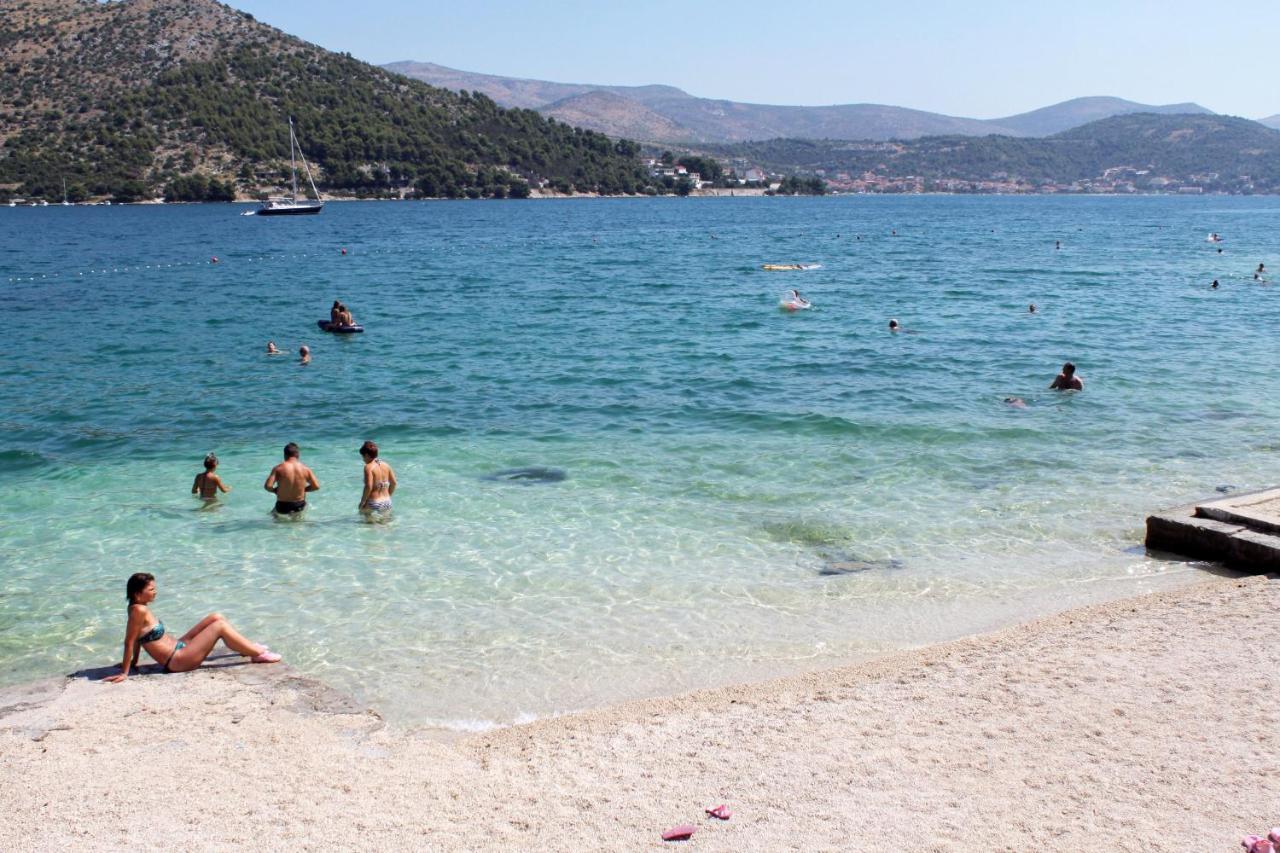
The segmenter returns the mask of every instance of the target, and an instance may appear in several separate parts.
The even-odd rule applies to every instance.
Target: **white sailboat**
[[[68,201],[66,184],[65,177],[62,179],[63,187],[63,199],[61,203],[62,206],[72,206],[72,204]]]
[[[262,203],[261,207],[255,211],[248,211],[245,215],[273,216],[280,215],[304,215],[321,213],[324,203],[314,183],[307,163],[296,138],[291,116],[289,120],[290,143],[291,149],[292,197],[273,197]],[[296,163],[301,158],[305,173],[315,200],[304,197],[300,200],[298,196]]]

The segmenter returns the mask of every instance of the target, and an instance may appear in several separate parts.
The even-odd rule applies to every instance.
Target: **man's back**
[[[314,481],[314,476],[308,467],[296,458],[291,458],[277,465],[272,472],[277,484],[276,493],[278,501],[300,501],[305,500],[306,491],[313,490],[308,488]]]

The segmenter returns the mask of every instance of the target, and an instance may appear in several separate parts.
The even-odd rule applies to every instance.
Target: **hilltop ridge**
[[[991,134],[1036,137],[1049,135],[1114,115],[1143,112],[1162,114],[1211,113],[1209,109],[1193,103],[1150,105],[1113,97],[1081,97],[1020,114],[994,119],[966,118],[889,105],[862,103],[815,106],[771,105],[698,97],[670,85],[633,86],[570,84],[461,71],[432,63],[404,61],[383,66],[387,69],[443,88],[481,92],[503,105],[536,109],[541,113],[609,134],[625,126],[630,137],[653,143],[720,144],[777,138],[901,140],[938,135],[986,136]],[[607,92],[618,99],[597,100],[598,110],[590,102],[572,101],[573,110],[567,110],[564,102],[595,92]]]
[[[286,118],[293,115],[304,151],[317,168],[317,181],[329,190],[361,195],[399,194],[408,185],[424,196],[499,196],[527,194],[531,185],[592,192],[634,192],[644,184],[634,145],[552,121],[528,110],[501,108],[484,95],[466,96],[418,82],[299,40],[214,0],[126,0],[104,4],[89,0],[13,0],[0,20],[0,45],[7,59],[0,87],[0,192],[53,196],[66,177],[72,197],[108,195],[124,201],[177,190],[200,199],[215,183],[214,198],[233,192],[279,191],[287,177],[288,140]]]

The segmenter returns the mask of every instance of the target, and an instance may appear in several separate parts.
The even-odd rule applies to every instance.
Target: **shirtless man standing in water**
[[[1083,382],[1081,378],[1076,375],[1076,369],[1074,364],[1070,362],[1066,362],[1063,366],[1060,374],[1055,378],[1050,386],[1050,390],[1074,390],[1078,391],[1083,390]]]
[[[302,513],[306,508],[306,493],[318,490],[320,486],[313,472],[299,460],[300,450],[296,443],[290,442],[283,449],[284,461],[273,468],[264,484],[265,490],[274,493],[278,498],[273,511],[279,518]]]

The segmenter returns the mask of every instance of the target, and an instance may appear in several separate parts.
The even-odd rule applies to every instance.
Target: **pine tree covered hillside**
[[[490,98],[435,88],[299,40],[213,0],[4,0],[0,23],[0,196],[61,199],[64,179],[72,200],[108,196],[124,202],[154,197],[197,200],[280,192],[289,179],[287,117],[292,115],[305,154],[323,191],[356,196],[397,196],[406,190],[428,197],[500,197],[528,195],[531,184],[566,192],[635,193],[648,183],[634,144],[548,120],[531,110],[498,108]]]

